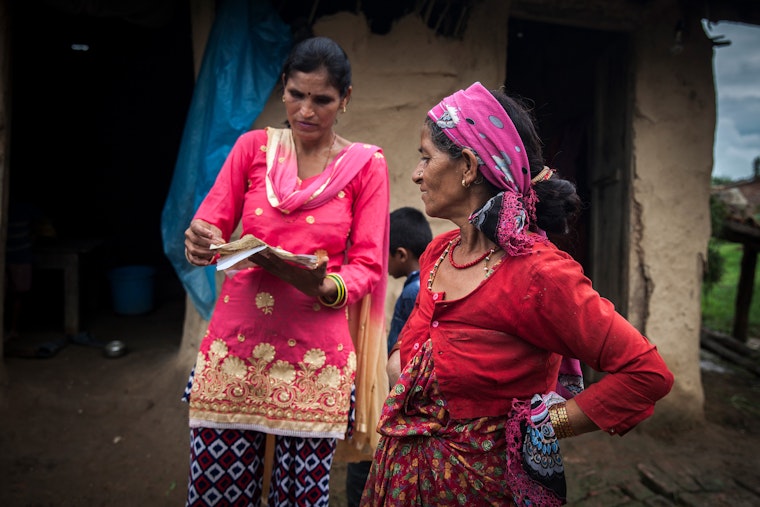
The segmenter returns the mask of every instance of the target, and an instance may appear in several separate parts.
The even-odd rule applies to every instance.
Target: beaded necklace
[[[440,265],[455,245],[458,245],[461,240],[461,236],[458,236],[450,241],[430,271],[427,283],[427,289],[431,292],[433,283]],[[475,262],[462,265],[458,265],[453,262],[450,256],[450,261],[455,268],[460,269],[474,265],[484,260],[486,262],[484,269],[486,279],[493,273],[495,267],[489,268],[488,264],[492,255],[497,248],[496,246]]]
[[[479,257],[472,261],[464,264],[457,264],[454,260],[454,252],[455,248],[461,244],[461,236],[451,248],[449,258],[450,263],[454,268],[459,269],[465,269],[473,266],[479,263],[485,259],[487,264],[492,254],[496,251],[496,247],[492,248]]]

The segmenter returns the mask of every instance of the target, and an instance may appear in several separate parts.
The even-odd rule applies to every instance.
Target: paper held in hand
[[[319,255],[294,254],[280,248],[271,246],[261,240],[250,234],[248,234],[235,241],[220,245],[213,245],[209,248],[219,251],[220,257],[217,263],[217,271],[225,270],[234,266],[238,263],[257,253],[268,249],[274,254],[286,261],[312,269],[317,267]]]

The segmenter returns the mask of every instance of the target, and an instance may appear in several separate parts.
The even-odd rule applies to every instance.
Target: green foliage
[[[718,239],[710,238],[707,251],[707,263],[705,271],[703,274],[703,294],[708,294],[712,289],[721,279],[725,271],[725,260],[720,252]]]
[[[711,178],[711,182],[713,186],[719,186],[728,184],[733,182],[732,178],[726,177],[718,177],[714,176]]]
[[[728,334],[732,334],[735,312],[736,296],[738,288],[743,251],[742,244],[723,241],[712,238],[710,243],[714,246],[708,248],[708,273],[710,269],[710,248],[714,248],[716,255],[721,256],[723,265],[722,274],[711,286],[709,290],[703,290],[702,299],[702,323],[704,327]],[[760,337],[760,264],[758,264],[755,275],[753,296],[749,313],[748,336]]]
[[[710,206],[711,228],[712,236],[716,237],[721,230],[723,222],[727,215],[727,211],[725,203],[716,195],[712,194],[710,197]]]

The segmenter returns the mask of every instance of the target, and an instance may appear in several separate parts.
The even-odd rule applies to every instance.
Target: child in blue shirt
[[[412,207],[402,207],[392,212],[390,216],[390,254],[388,264],[388,273],[394,278],[406,277],[403,288],[395,304],[388,337],[388,353],[390,353],[396,343],[398,336],[413,308],[420,286],[419,257],[432,239],[432,231],[424,213]]]

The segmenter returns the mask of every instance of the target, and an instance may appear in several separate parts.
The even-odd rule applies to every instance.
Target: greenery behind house
[[[713,236],[708,244],[707,263],[703,281],[702,302],[702,325],[709,329],[727,334],[732,334],[734,321],[736,300],[743,253],[743,246],[739,243],[723,241]],[[757,264],[755,273],[753,294],[749,313],[748,338],[755,337],[760,339],[760,263]],[[711,200],[711,217],[713,233],[720,230],[725,213],[725,209],[720,201],[712,195]],[[712,184],[723,184],[728,182],[714,179]]]
[[[739,282],[741,261],[743,253],[742,244],[723,241],[713,238],[709,241],[722,259],[723,272],[719,279],[710,285],[706,284],[702,296],[702,325],[712,330],[728,334],[732,334],[735,311],[736,297]],[[760,262],[756,268],[753,295],[749,315],[748,337],[760,338]]]

